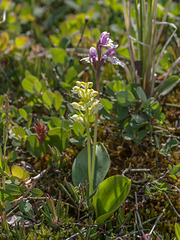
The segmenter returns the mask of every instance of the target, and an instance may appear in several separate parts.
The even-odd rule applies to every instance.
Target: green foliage
[[[45,140],[45,145],[47,150],[48,146],[49,145],[55,147],[59,150],[60,154],[61,153],[65,150],[68,145],[69,139],[69,134],[67,130],[63,128],[55,128],[49,131]]]
[[[46,198],[46,202],[47,203],[43,202],[43,209],[41,210],[44,216],[44,220],[46,220],[49,225],[56,228],[57,226],[61,225],[62,221],[67,218],[68,213],[69,209],[69,207],[67,204],[66,206],[60,201],[58,201],[56,205],[52,197],[48,197]]]
[[[104,223],[106,219],[108,219],[121,205],[127,197],[129,193],[131,186],[131,180],[123,176],[117,175],[108,178],[101,183],[98,187],[97,193],[96,193],[95,197],[95,201],[94,205],[96,214],[96,219],[95,223],[100,224]]]
[[[110,167],[110,159],[106,149],[105,148],[102,143],[98,143],[96,147],[96,150],[95,167],[94,177],[93,184],[95,190],[98,186],[104,179]],[[84,185],[86,180],[88,183],[88,162],[87,147],[80,152],[74,161],[72,168],[72,179],[74,186],[78,186],[80,183]],[[91,156],[93,152],[93,147],[91,145]]]
[[[67,56],[67,55],[64,49],[56,48],[52,49],[51,48],[51,52],[54,63],[56,64],[60,63],[58,64],[64,64],[65,60],[65,59]]]
[[[111,109],[110,114],[115,113],[116,118],[119,123],[124,131],[123,138],[127,140],[132,140],[140,144],[142,140],[147,136],[151,134],[154,130],[157,125],[161,126],[165,120],[165,116],[162,112],[162,108],[158,102],[152,97],[148,99],[147,98],[145,93],[141,86],[134,84],[130,86],[129,84],[125,85],[122,81],[113,81],[107,85],[107,93],[110,95],[114,102],[113,109]],[[108,116],[107,110],[104,116]],[[114,118],[108,118],[112,121],[114,121]],[[169,147],[168,151],[171,149]],[[116,97],[116,100],[113,98]]]
[[[178,223],[175,223],[175,232],[177,240],[180,240],[180,227]]]
[[[174,29],[178,22],[178,3],[174,0],[166,15],[166,9],[170,1],[159,0],[157,7],[150,1],[146,1],[147,5],[141,5],[144,1],[137,0],[128,5],[126,0],[125,12],[122,4],[116,0],[96,2],[79,0],[73,1],[33,1],[6,1],[1,2],[0,11],[2,15],[0,41],[0,111],[0,134],[1,138],[0,155],[0,207],[1,219],[0,234],[2,239],[65,239],[74,235],[78,239],[116,239],[123,231],[132,238],[136,227],[137,235],[141,235],[138,226],[131,224],[134,218],[129,222],[130,216],[134,217],[129,207],[120,209],[120,203],[128,192],[128,187],[122,188],[117,184],[113,185],[113,178],[122,178],[117,176],[109,178],[103,181],[110,167],[110,158],[106,150],[112,155],[113,167],[109,172],[110,176],[115,170],[114,165],[121,163],[120,157],[113,157],[117,154],[115,149],[111,149],[111,134],[116,136],[122,142],[119,146],[126,155],[127,147],[133,148],[133,144],[128,144],[125,140],[130,140],[147,147],[151,146],[151,153],[148,164],[148,168],[154,160],[154,152],[161,154],[160,159],[169,159],[171,149],[179,145],[178,115],[173,115],[166,121],[161,104],[161,95],[166,105],[167,98],[171,100],[177,107],[178,95],[163,98],[176,87],[178,92],[179,80],[179,73],[177,41]],[[98,208],[94,205],[96,212],[96,223],[100,224],[106,222],[105,228],[93,224],[95,219],[93,205],[87,193],[89,185],[87,147],[80,151],[80,146],[85,146],[87,142],[87,126],[78,121],[67,120],[75,109],[69,104],[77,100],[71,91],[76,81],[88,82],[92,81],[96,88],[96,81],[92,67],[79,59],[88,56],[88,48],[96,45],[102,31],[110,32],[113,40],[118,44],[117,56],[123,62],[121,67],[104,64],[100,76],[100,103],[104,106],[100,110],[99,119],[96,123],[100,127],[98,136],[103,143],[98,143],[95,156],[94,190],[99,187],[96,198]],[[177,152],[173,157],[173,164],[169,166],[169,177],[167,182],[151,180],[144,172],[148,196],[155,199],[155,191],[159,194],[165,192],[170,195],[169,185],[173,189],[174,183],[168,181],[178,181],[180,169],[179,164],[173,165]],[[47,127],[44,142],[40,143],[34,131],[33,125],[39,119]],[[89,126],[90,139],[92,144],[95,114],[90,114],[91,122]],[[128,34],[124,34],[124,29],[131,17],[132,24],[128,25],[132,28]],[[166,125],[169,120],[173,120],[173,131]],[[72,177],[74,186],[69,182],[71,178],[70,166],[73,164],[72,171]],[[46,171],[47,166],[48,172],[40,181],[39,176]],[[177,240],[179,228],[176,223],[175,230]],[[120,197],[116,199],[113,194],[115,190]],[[123,13],[129,16],[124,23]],[[90,146],[91,159],[93,156],[93,147]],[[122,168],[127,167],[126,156]],[[128,52],[128,44],[131,43],[132,49]],[[54,196],[44,197],[44,192]],[[57,194],[60,188],[61,194],[58,200]],[[176,219],[172,218],[173,230]],[[167,117],[172,108],[167,108]],[[9,96],[8,104],[4,92]],[[163,18],[166,23],[158,24]],[[132,165],[138,166],[132,158]],[[173,204],[176,200],[176,194],[172,200]],[[130,39],[126,36],[131,36],[137,40]],[[124,196],[119,194],[124,189]],[[134,198],[130,198],[130,206]],[[165,239],[171,237],[161,235]],[[171,205],[166,204],[166,210]],[[148,219],[144,214],[142,219]],[[160,235],[153,230],[154,235]],[[109,217],[114,213],[113,219]],[[131,61],[132,68],[128,65]],[[170,235],[172,229],[168,229]],[[146,205],[148,201],[145,197]]]
[[[159,86],[157,90],[159,94],[163,96],[168,94],[180,81],[180,78],[177,76],[172,76],[166,80],[162,86]]]
[[[124,107],[128,107],[129,106],[133,103],[134,103],[135,99],[133,95],[130,91],[120,91],[116,94],[117,100],[120,106]]]
[[[148,1],[142,0],[137,0],[131,5],[129,0],[128,1],[122,0],[123,9],[124,17],[127,30],[128,40],[127,38],[130,55],[130,58],[132,70],[134,76],[133,82],[141,84],[148,98],[153,96],[155,92],[155,88],[156,74],[160,61],[164,62],[163,57],[166,51],[165,50],[173,36],[174,36],[178,28],[173,24],[166,21],[168,15],[168,11],[172,2],[168,1],[166,8],[164,9],[163,18],[161,15],[162,23],[157,21],[158,6],[158,2],[149,0]],[[164,95],[171,91],[176,84],[178,84],[178,76],[174,76],[174,79],[166,80],[166,76],[162,83],[158,86],[161,94]],[[165,25],[170,26],[173,31],[168,38],[163,47],[161,45],[161,49],[158,49],[160,37],[162,36],[163,29]],[[174,60],[174,65],[178,64],[180,58]],[[128,17],[132,14],[132,9],[136,9],[131,18]],[[169,63],[166,58],[166,61],[164,65]],[[159,29],[159,24],[162,26]],[[132,25],[132,18],[134,23]],[[170,68],[170,64],[167,68]],[[165,69],[165,66],[162,67]]]
[[[33,134],[33,135],[28,136],[26,139],[25,145],[30,154],[34,156],[35,155],[36,157],[40,157],[44,155],[44,151],[42,143],[41,145],[36,136],[36,135]]]

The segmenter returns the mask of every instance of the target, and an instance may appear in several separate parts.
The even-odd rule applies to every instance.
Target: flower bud
[[[84,120],[82,116],[80,115],[74,114],[74,115],[70,117],[73,121],[77,122],[84,123]]]
[[[79,110],[80,110],[80,106],[77,102],[74,102],[70,104],[72,105],[74,109]]]
[[[93,87],[93,83],[92,82],[88,82],[88,88],[92,88]]]
[[[104,45],[107,44],[110,34],[105,31],[106,32],[102,32],[100,36],[100,41],[99,39],[100,43],[100,44]]]
[[[80,81],[76,81],[76,85],[79,87],[81,87],[81,82]]]
[[[91,58],[95,58],[97,54],[97,51],[95,47],[91,47],[89,50],[89,57]]]
[[[78,93],[79,87],[75,86],[74,86],[71,91],[76,94]]]

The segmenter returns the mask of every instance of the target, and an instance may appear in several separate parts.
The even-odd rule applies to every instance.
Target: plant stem
[[[86,126],[87,130],[87,142],[88,158],[88,169],[89,185],[89,197],[93,192],[93,186],[92,173],[91,158],[91,145],[90,143],[91,139],[89,129],[89,123],[88,121]]]
[[[99,114],[97,113],[95,118],[94,131],[94,137],[93,148],[92,163],[92,179],[94,179],[95,164],[96,151],[97,137],[97,132],[98,120]]]

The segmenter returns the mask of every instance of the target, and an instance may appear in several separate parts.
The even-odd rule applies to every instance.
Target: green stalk
[[[92,179],[94,180],[95,165],[96,150],[97,140],[97,132],[98,120],[99,114],[97,113],[95,118],[94,131],[94,137],[93,148],[92,163]]]
[[[89,185],[89,197],[93,192],[93,188],[92,173],[91,158],[91,142],[90,144],[91,140],[89,127],[89,123],[88,121],[86,125],[87,133],[87,142],[88,158],[88,169]]]

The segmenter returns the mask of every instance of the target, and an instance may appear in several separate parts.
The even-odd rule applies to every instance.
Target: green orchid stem
[[[98,121],[99,113],[97,113],[95,118],[94,129],[94,137],[93,148],[92,163],[92,177],[94,183],[95,164],[96,160],[96,153],[97,137],[97,133]],[[93,204],[95,207],[95,196],[93,196]]]
[[[86,127],[87,129],[87,141],[88,157],[88,169],[89,185],[89,197],[93,192],[93,186],[92,173],[91,158],[91,142],[90,144],[91,140],[89,127],[89,123],[88,122]]]
[[[94,137],[93,148],[92,163],[92,179],[94,179],[95,165],[96,150],[97,140],[97,132],[98,120],[99,114],[97,113],[95,118],[94,129]]]

